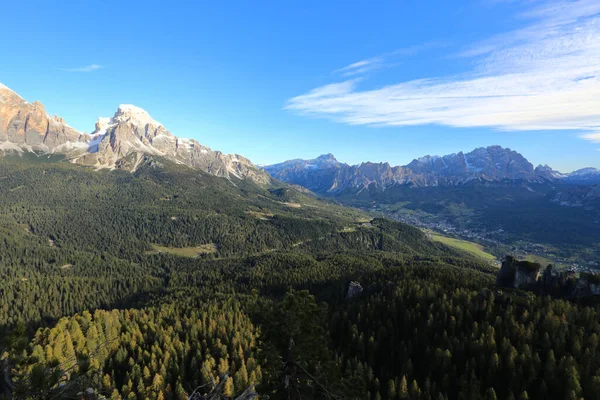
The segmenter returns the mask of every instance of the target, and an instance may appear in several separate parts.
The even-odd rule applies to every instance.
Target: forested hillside
[[[427,238],[419,229],[325,202],[285,185],[264,188],[245,180],[219,178],[156,158],[149,158],[133,173],[122,171],[95,171],[54,158],[29,156],[0,158],[0,323],[2,330],[2,394],[7,398],[79,398],[83,395],[116,399],[186,399],[193,393],[206,394],[221,382],[224,396],[234,398],[253,386],[262,399],[505,399],[544,398],[561,399],[600,398],[599,310],[592,301],[582,304],[495,288],[496,268]]]

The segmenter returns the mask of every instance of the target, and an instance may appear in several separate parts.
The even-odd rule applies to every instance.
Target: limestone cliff
[[[505,287],[512,287],[518,289],[531,289],[537,285],[539,276],[540,275],[541,265],[537,263],[533,263],[526,261],[519,261],[511,256],[507,256],[502,265],[497,277],[497,285]]]

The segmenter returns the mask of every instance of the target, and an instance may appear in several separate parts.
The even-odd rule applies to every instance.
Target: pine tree
[[[225,383],[223,391],[223,394],[228,397],[232,397],[234,392],[234,384],[233,379],[232,377],[228,377]]]
[[[519,399],[520,400],[528,400],[529,398],[527,391],[524,391],[520,394]]]
[[[486,391],[485,396],[485,400],[497,400],[496,392],[495,392],[494,388],[488,388]]]
[[[397,394],[394,380],[390,379],[388,382],[387,388],[387,392],[388,398],[390,400],[395,399]]]
[[[121,397],[117,389],[113,389],[112,393],[111,394],[110,400],[119,400]]]
[[[403,400],[409,398],[409,392],[408,387],[407,380],[405,375],[403,375],[399,385],[398,393],[398,397]]]
[[[102,388],[106,391],[107,391],[112,387],[112,383],[111,378],[109,374],[105,374],[102,380]]]
[[[416,380],[412,380],[412,382],[410,388],[410,398],[414,400],[420,398],[421,392]]]

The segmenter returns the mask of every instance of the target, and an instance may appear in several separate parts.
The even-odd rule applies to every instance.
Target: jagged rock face
[[[537,284],[541,267],[540,264],[531,263],[534,265],[525,265],[521,262],[517,264],[515,271],[514,287],[518,289],[523,288],[529,288]]]
[[[475,177],[482,177],[490,180],[513,179],[518,179],[533,180],[537,178],[534,171],[533,165],[526,160],[522,155],[514,151],[497,146],[492,146],[485,148],[478,148],[469,153],[465,154],[461,152],[441,157],[437,156],[426,156],[411,162],[407,167],[413,171],[418,173],[435,174],[444,177],[460,178]]]
[[[30,104],[8,88],[0,84],[0,151],[32,151],[64,154],[74,162],[101,168],[126,168],[134,170],[145,157],[150,156],[163,157],[172,161],[219,176],[229,178],[248,178],[260,184],[269,184],[271,177],[247,159],[236,154],[231,155],[212,150],[194,140],[178,138],[141,108],[130,105],[121,105],[112,118],[99,118],[91,135],[79,132],[65,124],[61,118],[49,116],[40,102]],[[134,158],[133,163],[123,161],[127,158]]]
[[[8,88],[0,84],[0,146],[3,150],[22,151],[34,150],[41,151],[51,151],[62,145],[69,144],[74,148],[84,148],[88,136],[77,131],[64,123],[62,119],[56,116],[52,117],[47,114],[43,105],[39,102],[29,103]]]
[[[498,146],[492,146],[485,148],[478,148],[466,154],[461,152],[444,156],[426,156],[412,161],[405,167],[416,173],[439,177],[437,184],[459,184],[475,179],[481,179],[491,181],[498,181],[507,179],[516,180],[536,181],[540,179],[535,172],[532,164],[527,161],[522,155],[512,150]]]
[[[372,185],[379,189],[384,190],[393,185],[402,184],[412,184],[416,183],[424,185],[430,182],[426,177],[416,174],[404,167],[392,167],[387,163],[374,163],[368,162],[353,166],[338,162],[332,154],[326,154],[312,160],[292,160],[277,164],[264,167],[266,171],[274,177],[282,181],[302,186],[316,193],[336,193],[348,190],[361,190]]]
[[[503,287],[510,287],[518,289],[526,289],[534,287],[538,282],[539,274],[540,276],[541,265],[537,263],[533,263],[525,261],[519,261],[511,256],[507,256],[503,262],[500,270],[497,276],[497,285]]]
[[[525,158],[517,152],[497,146],[492,146],[485,148],[480,148],[466,154],[462,152],[441,157],[437,156],[427,156],[414,160],[406,166],[393,167],[386,163],[374,163],[368,162],[353,166],[338,162],[330,153],[313,160],[293,160],[265,167],[265,170],[275,177],[286,182],[300,185],[318,193],[335,193],[351,190],[360,191],[368,187],[374,187],[380,190],[385,190],[394,185],[427,186],[444,186],[465,184],[475,181],[485,183],[509,180],[522,180],[530,182],[539,182],[557,179],[548,175],[539,175]]]

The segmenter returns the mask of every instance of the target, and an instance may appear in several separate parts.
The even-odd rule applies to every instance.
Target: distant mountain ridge
[[[227,178],[248,178],[262,185],[270,182],[270,177],[263,171],[247,159],[237,154],[224,154],[218,151],[214,151],[194,140],[180,138],[174,135],[142,109],[132,105],[120,105],[112,118],[99,118],[92,133],[79,132],[65,123],[62,118],[48,115],[40,102],[29,103],[4,85],[0,84],[0,152],[28,152],[62,154],[69,158],[71,162],[102,168],[135,170],[146,156],[156,156],[219,176]]]
[[[570,174],[562,174],[546,165],[535,167],[519,153],[513,150],[495,145],[476,149],[467,153],[461,152],[443,156],[426,156],[416,159],[404,166],[390,166],[388,162],[378,163],[366,162],[356,165],[350,165],[337,161],[332,154],[326,154],[312,160],[297,159],[263,167],[270,175],[285,182],[300,185],[320,194],[334,194],[346,191],[379,190],[383,191],[392,186],[403,185],[419,187],[438,186],[452,186],[473,183],[488,184],[514,182],[544,183],[560,180],[566,183],[578,183],[585,179],[589,184],[600,183],[600,170],[592,168],[576,171]]]
[[[426,156],[414,160],[406,166],[390,166],[388,162],[380,163],[367,162],[356,165],[350,165],[338,162],[331,154],[321,156],[313,160],[294,160],[264,167],[264,169],[274,177],[289,183],[295,183],[321,194],[339,192],[349,190],[362,190],[367,187],[384,190],[394,185],[429,186],[443,186],[463,184],[476,180],[481,181],[499,181],[505,179],[515,179],[536,180],[545,179],[536,174],[533,166],[521,155],[509,149],[504,149],[499,146],[493,146],[486,148],[480,148],[465,154],[461,152],[441,157],[437,156]]]
[[[591,185],[600,184],[600,169],[596,168],[588,167],[589,168],[584,168],[565,175],[564,181],[568,183],[578,184]]]

